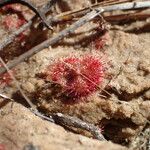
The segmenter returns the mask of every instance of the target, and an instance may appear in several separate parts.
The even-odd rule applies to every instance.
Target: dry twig
[[[61,14],[56,16],[52,18],[50,18],[48,19],[50,23],[55,23],[65,21],[72,20],[73,18],[77,18],[82,16],[91,11],[91,7],[93,9],[97,9],[101,7],[101,3],[96,4],[92,5],[91,5],[89,9],[89,7],[82,9],[74,11],[73,11],[62,13]],[[117,10],[126,10],[133,9],[146,8],[150,7],[150,1],[146,1],[144,2],[132,2],[128,3],[116,4],[107,6],[105,5],[103,6],[104,12],[112,11]],[[121,2],[126,2],[125,0]]]
[[[0,97],[5,99],[8,100],[13,101],[13,99],[8,97],[8,96],[5,95],[0,93]]]
[[[136,12],[134,13],[124,14],[118,15],[106,16],[104,17],[106,21],[115,22],[121,22],[121,23],[129,21],[132,21],[135,20],[133,21],[138,20],[143,20],[150,17],[150,14],[146,13],[140,13],[142,12],[138,13],[140,12]]]
[[[62,113],[59,113],[52,115],[52,118],[56,121],[54,122],[64,126],[70,126],[68,127],[72,126],[70,127],[80,128],[90,132],[94,137],[95,138],[101,141],[105,141],[106,140],[102,134],[101,133],[101,129],[93,125],[94,124],[87,123],[75,117],[73,117],[61,114]]]
[[[101,141],[106,141],[106,140],[102,134],[101,133],[101,129],[95,126],[94,125],[83,121],[78,118],[69,116],[67,115],[65,115],[61,113],[52,114],[52,115],[48,117],[38,112],[36,112],[34,111],[33,113],[42,118],[48,121],[57,123],[58,124],[62,126],[69,127],[71,127],[83,129],[91,133],[95,139],[97,139]]]

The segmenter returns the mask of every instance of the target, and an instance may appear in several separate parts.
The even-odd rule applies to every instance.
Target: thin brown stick
[[[20,28],[12,33],[11,35],[4,38],[1,42],[0,47],[0,51],[2,51],[4,47],[5,47],[13,41],[16,37],[30,26],[31,26],[33,21],[31,19],[29,22],[25,24]]]
[[[62,113],[59,113],[52,115],[52,118],[56,121],[54,122],[64,126],[71,127],[69,126],[73,127],[83,129],[90,132],[93,136],[94,138],[99,140],[102,141],[106,141],[106,140],[102,134],[101,133],[101,129],[93,125],[94,124],[87,123],[75,117],[73,117],[61,114]]]
[[[106,16],[104,17],[106,21],[113,22],[125,22],[123,21],[127,22],[125,21],[138,20],[143,20],[150,17],[150,14],[146,13],[140,13],[142,12],[138,13],[126,14],[116,15],[110,16]]]
[[[100,4],[102,3],[95,4],[90,6],[90,9],[89,7],[78,10],[67,12],[61,13],[61,14],[54,17],[53,18],[51,17],[48,19],[50,23],[56,23],[66,21],[74,19],[72,18],[77,18],[82,16],[91,11],[91,7],[93,9],[98,9],[96,8],[103,7],[105,9],[110,8],[109,11],[112,11],[113,7],[117,5],[118,4],[118,7],[120,5],[121,8],[123,5],[129,4],[130,3],[125,3],[122,2],[127,2],[130,0],[121,0],[123,1],[118,1],[114,3],[116,5],[112,5],[112,4],[109,6],[104,5],[104,6]],[[150,2],[144,2],[142,2],[147,4],[145,5],[148,5],[148,8],[150,4],[149,4]],[[116,9],[114,10],[124,10],[120,8]],[[138,2],[131,2],[135,4],[136,3]],[[129,9],[134,9],[134,7],[133,7]],[[119,4],[120,3],[123,3],[123,4]]]
[[[42,114],[39,112],[37,112],[33,111],[34,114],[40,117],[45,120],[55,123],[56,123],[62,126],[67,127],[71,127],[83,129],[91,133],[95,139],[102,141],[106,141],[106,140],[103,135],[102,136],[101,129],[98,127],[97,127],[94,125],[83,121],[78,118],[62,114],[63,113],[58,113],[50,115],[51,116],[46,116]]]
[[[0,97],[7,100],[14,101],[13,99],[5,95],[0,93]]]

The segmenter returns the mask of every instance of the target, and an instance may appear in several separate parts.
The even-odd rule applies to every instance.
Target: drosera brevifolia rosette
[[[60,96],[68,102],[70,103],[75,102],[79,102],[83,100],[86,100],[86,98],[95,92],[99,89],[101,89],[105,75],[106,69],[106,65],[103,60],[103,58],[102,58],[97,55],[92,54],[88,53],[90,54],[79,55],[75,55],[64,57],[58,58],[48,65],[43,74],[44,74],[44,78],[47,82],[51,82],[54,83],[61,88],[61,92],[60,90],[57,90],[61,93]]]

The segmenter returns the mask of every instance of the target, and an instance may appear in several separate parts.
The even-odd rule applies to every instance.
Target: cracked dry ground
[[[112,27],[108,33],[109,35],[109,39],[105,47],[100,50],[95,50],[91,45],[93,39],[88,37],[93,37],[95,34],[94,26],[97,24],[89,23],[79,29],[73,35],[57,45],[45,49],[31,58],[27,61],[20,64],[15,68],[15,76],[26,93],[38,107],[40,111],[49,114],[56,112],[60,112],[71,116],[75,116],[83,120],[94,124],[103,128],[103,133],[107,140],[126,146],[132,149],[145,149],[149,141],[150,129],[149,130],[150,108],[150,32],[141,33],[129,32],[121,31],[121,28],[116,27]],[[51,94],[51,89],[40,89],[46,84],[43,78],[39,75],[44,71],[48,64],[52,63],[59,58],[77,55],[75,56],[86,55],[90,53],[100,57],[106,62],[106,74],[103,82],[101,86],[103,90],[99,90],[86,98],[88,99],[72,104],[66,103],[60,98]],[[14,83],[12,82],[9,86],[2,89],[3,93],[13,97],[20,102],[24,103],[18,94]],[[84,135],[91,136],[81,130],[76,130],[74,132]],[[129,26],[134,29],[135,25],[134,23]],[[36,126],[31,120],[30,126]],[[110,93],[108,94],[104,91],[106,90]],[[100,95],[106,96],[104,98]],[[142,22],[138,22],[136,24],[140,23]]]

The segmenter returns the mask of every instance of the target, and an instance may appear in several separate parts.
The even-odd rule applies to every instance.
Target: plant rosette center
[[[104,68],[103,64],[100,59],[94,56],[90,55],[85,55],[87,56],[75,57],[69,57],[60,59],[54,62],[53,64],[49,65],[45,73],[46,75],[46,80],[54,82],[58,84],[62,87],[63,92],[62,92],[65,96],[70,98],[71,99],[79,99],[85,97],[86,97],[96,91],[98,86],[102,83],[104,74]]]

